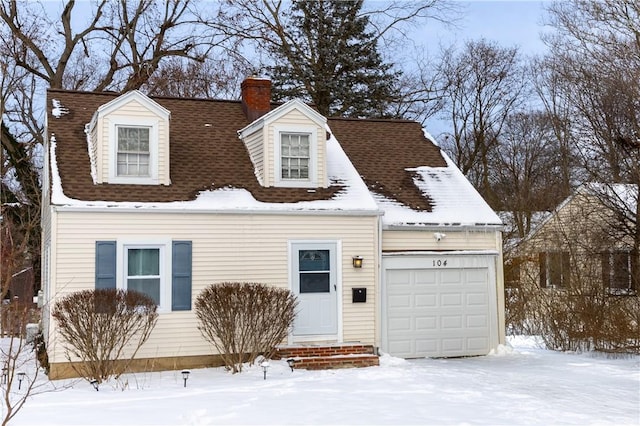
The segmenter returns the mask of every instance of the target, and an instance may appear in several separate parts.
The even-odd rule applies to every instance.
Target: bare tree
[[[235,31],[260,53],[262,59],[255,63],[254,72],[266,69],[277,84],[274,94],[284,100],[294,97],[301,97],[313,102],[320,112],[326,115],[388,115],[407,107],[397,103],[412,102],[418,87],[414,84],[404,92],[395,92],[405,87],[398,81],[399,73],[387,49],[398,45],[398,39],[406,40],[406,32],[411,26],[428,19],[443,19],[457,9],[444,0],[431,0],[419,3],[405,2],[372,3],[331,1],[323,2],[288,2],[281,0],[264,0],[258,3],[247,0],[236,0],[229,3],[244,12],[245,17],[240,22],[230,19],[229,31]],[[422,95],[419,101],[427,97]]]
[[[445,136],[444,145],[451,150],[458,166],[488,201],[493,206],[497,201],[490,184],[490,153],[497,146],[498,140],[507,117],[521,106],[526,87],[525,82],[525,71],[521,63],[517,48],[509,48],[501,47],[494,43],[483,39],[467,42],[461,50],[449,49],[444,52],[441,67],[441,74],[447,78],[444,94],[444,113],[453,123],[453,132]]]
[[[185,88],[190,79],[182,79],[182,87],[169,85],[159,74],[170,76],[179,70],[189,73],[190,64],[210,64],[199,71],[201,75],[210,70],[215,55],[236,51],[232,39],[216,26],[217,19],[216,10],[207,11],[206,15],[197,10],[201,3],[188,0],[157,2],[152,0],[79,2],[68,0],[61,5],[56,17],[56,6],[50,3],[8,1],[0,2],[0,46],[2,74],[2,88],[0,110],[2,118],[2,205],[12,205],[17,216],[40,217],[40,183],[44,116],[43,93],[46,87],[77,90],[122,90],[141,89],[152,92],[156,83],[159,87],[157,93],[181,95],[186,92],[201,94],[224,84],[224,77],[217,81],[207,80],[201,88],[194,82],[189,91]],[[36,286],[40,281],[39,265],[40,247],[38,227],[22,231],[23,238],[29,241],[28,251],[36,272]],[[217,67],[217,76],[225,69]]]
[[[515,238],[523,238],[530,232],[534,216],[540,211],[551,210],[570,194],[570,188],[562,188],[563,176],[559,171],[562,167],[563,160],[553,132],[553,118],[546,114],[533,112],[534,113],[517,113],[507,117],[496,149],[490,153],[490,178],[493,189],[500,202],[495,208],[511,213],[516,232]]]
[[[557,30],[546,38],[551,51],[548,61],[557,90],[557,97],[561,98],[572,119],[572,141],[580,155],[587,179],[608,185],[608,189],[599,192],[602,203],[617,212],[615,223],[609,223],[610,227],[627,232],[633,241],[633,263],[635,287],[640,283],[640,234],[636,228],[640,218],[637,203],[640,193],[640,73],[640,4],[632,0],[605,0],[598,2],[582,0],[567,1],[549,5],[550,23]],[[635,194],[626,193],[623,200],[614,186],[618,183],[629,183],[635,185]]]

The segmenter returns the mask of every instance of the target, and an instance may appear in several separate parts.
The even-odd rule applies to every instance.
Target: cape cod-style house
[[[43,189],[43,327],[53,379],[73,375],[49,308],[63,295],[90,288],[142,289],[158,301],[159,322],[137,356],[149,368],[177,369],[216,365],[212,346],[200,335],[192,304],[201,290],[214,282],[259,282],[291,290],[299,299],[298,313],[287,345],[343,345],[356,342],[399,357],[484,355],[504,341],[501,221],[446,155],[425,134],[419,123],[399,120],[326,118],[299,99],[272,106],[269,79],[249,78],[242,83],[242,101],[149,97],[138,91],[119,94],[49,90],[47,96],[46,164]],[[143,254],[153,277],[128,267],[131,257]]]

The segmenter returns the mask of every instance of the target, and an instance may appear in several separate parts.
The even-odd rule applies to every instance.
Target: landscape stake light
[[[295,360],[293,358],[289,358],[288,360],[287,358],[287,362],[292,372],[293,372],[295,363]]]
[[[8,369],[7,367],[3,367],[2,370],[2,383],[6,384],[7,382],[8,373]]]
[[[97,391],[99,391],[99,384],[97,380],[95,379],[94,379],[90,381],[90,383],[94,388]]]
[[[186,387],[186,384],[190,374],[190,371],[188,370],[183,370],[182,372],[182,376],[184,383],[184,387]]]
[[[21,384],[25,376],[25,373],[23,372],[18,372],[17,375],[18,375],[19,387],[18,389],[20,390],[21,388]]]
[[[263,369],[264,380],[266,380],[267,371],[269,367],[269,362],[266,360],[261,363],[262,371]]]

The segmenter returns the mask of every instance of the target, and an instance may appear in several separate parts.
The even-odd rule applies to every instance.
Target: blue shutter
[[[95,253],[95,289],[105,289],[116,288],[116,241],[96,241]]]
[[[172,246],[172,311],[191,310],[192,280],[192,241],[173,241]]]

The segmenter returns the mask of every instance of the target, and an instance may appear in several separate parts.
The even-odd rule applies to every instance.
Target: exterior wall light
[[[363,258],[360,256],[353,256],[352,259],[352,264],[354,268],[362,268],[363,262]]]
[[[18,390],[19,389],[20,391],[21,387],[21,384],[23,380],[25,377],[25,373],[23,372],[19,372],[17,373],[19,384]]]
[[[181,372],[184,384],[183,388],[184,387],[186,387],[186,384],[190,374],[190,371],[188,370],[182,370],[182,372]]]

